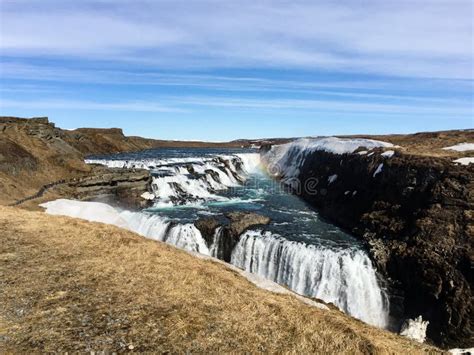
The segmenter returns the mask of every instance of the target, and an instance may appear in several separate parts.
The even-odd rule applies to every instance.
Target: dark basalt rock
[[[468,347],[473,345],[473,260],[472,246],[474,233],[474,165],[459,166],[452,163],[452,159],[414,156],[397,153],[391,158],[384,158],[377,152],[371,156],[354,154],[337,155],[317,150],[309,155],[300,171],[301,190],[295,192],[318,209],[325,217],[350,230],[366,242],[370,253],[379,270],[385,274],[404,294],[404,313],[410,318],[422,316],[424,320],[429,320],[428,337],[438,345],[446,347]],[[329,184],[328,177],[334,174],[338,175],[337,180]],[[384,164],[381,172],[374,176],[377,166]],[[307,188],[307,182],[313,182],[311,189]]]
[[[211,217],[209,218],[202,218],[196,221],[195,224],[196,228],[200,231],[208,247],[212,245],[214,236],[216,229],[222,224],[216,219]]]
[[[239,241],[242,234],[247,230],[253,227],[270,224],[270,218],[265,216],[250,212],[231,212],[226,214],[223,216],[218,217],[202,218],[195,222],[196,229],[199,229],[209,248],[212,244],[217,243],[217,258],[227,262],[231,262],[231,257],[232,251]],[[220,234],[216,236],[216,231],[219,227],[222,228]]]
[[[209,170],[205,170],[206,175],[208,175],[215,181],[219,183],[221,182],[219,174],[215,171],[211,169],[207,169]]]

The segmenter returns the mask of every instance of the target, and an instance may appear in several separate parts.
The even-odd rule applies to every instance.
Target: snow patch
[[[474,143],[461,143],[453,146],[447,147],[445,147],[441,149],[448,150],[452,150],[460,152],[469,151],[470,151],[474,150]]]
[[[395,153],[395,151],[391,150],[389,150],[381,154],[382,157],[391,158]]]
[[[142,194],[141,197],[146,200],[153,200],[155,199],[155,195],[151,193],[147,192],[146,192]]]
[[[474,348],[471,348],[467,349],[453,349],[449,350],[450,353],[456,355],[467,355],[474,354]]]
[[[337,180],[338,176],[339,175],[335,174],[328,177],[328,184],[331,184]]]
[[[374,178],[380,173],[382,172],[384,164],[382,163],[380,164],[379,165],[373,175]]]
[[[376,140],[364,139],[344,139],[333,137],[325,137],[323,138],[303,138],[286,144],[273,146],[269,151],[263,154],[263,160],[269,167],[269,171],[271,175],[284,179],[290,179],[298,176],[303,165],[307,157],[312,153],[316,151],[324,151],[329,153],[341,155],[354,153],[359,147],[364,147],[368,149],[379,148],[392,148],[393,144]]]

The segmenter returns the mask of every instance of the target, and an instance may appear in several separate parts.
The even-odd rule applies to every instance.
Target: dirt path
[[[18,206],[28,201],[29,201],[40,198],[50,189],[57,186],[66,184],[70,181],[68,180],[63,179],[56,181],[42,186],[38,191],[38,192],[33,195],[27,197],[8,205],[8,206],[12,207],[14,206]]]

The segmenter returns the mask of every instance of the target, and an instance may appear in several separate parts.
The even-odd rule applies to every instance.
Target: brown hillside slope
[[[0,118],[0,204],[6,204],[35,193],[43,185],[61,179],[88,174],[91,168],[84,164],[82,158],[83,154],[66,142],[62,130],[56,128],[45,119],[29,120],[22,120],[14,118]]]
[[[144,239],[135,234],[112,226],[0,206],[0,346],[0,352],[112,351],[203,352],[231,351],[254,352],[293,352],[420,353],[436,349],[414,343],[391,333],[366,325],[335,310],[328,311],[309,306],[289,295],[279,295],[257,288],[234,271],[218,263],[199,259],[167,245]]]

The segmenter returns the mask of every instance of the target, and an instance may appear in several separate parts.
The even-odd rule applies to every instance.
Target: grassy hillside
[[[436,349],[414,343],[398,336],[366,325],[335,310],[323,310],[306,305],[292,296],[274,294],[256,287],[236,272],[219,263],[200,259],[164,244],[151,241],[115,227],[13,208],[0,207],[0,352],[63,351],[133,351],[179,352],[188,351],[199,352],[236,351],[297,352],[301,353],[318,352],[397,353],[436,351]]]

